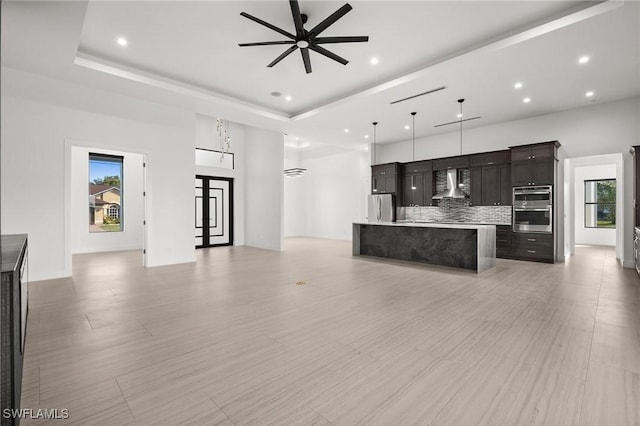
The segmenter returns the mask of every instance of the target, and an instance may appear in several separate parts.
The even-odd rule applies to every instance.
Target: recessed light
[[[125,38],[121,37],[118,37],[117,39],[117,43],[121,46],[127,46],[128,42]]]
[[[295,137],[295,140],[298,141],[300,140],[299,137]]]
[[[370,64],[373,65],[377,65],[379,63],[379,59],[376,57],[372,57],[370,60]]]
[[[586,97],[590,97],[594,96],[594,92],[592,91],[587,91],[585,95]]]
[[[460,113],[458,113],[457,116],[457,118],[462,118],[462,114]]]
[[[530,103],[531,101],[532,100],[528,97],[527,97],[523,99],[523,102],[526,103]]]
[[[348,133],[349,131],[348,127],[347,129],[346,127],[344,130],[345,133]]]
[[[286,96],[285,99],[287,101],[291,101],[292,99],[292,97],[290,96]]]
[[[523,83],[521,82],[516,82],[514,85],[515,90],[516,89],[519,89],[523,87]]]
[[[405,125],[404,128],[405,130],[409,130],[410,128],[410,126],[409,125]]]
[[[369,135],[364,135],[365,140],[366,139],[369,139]]]
[[[274,97],[280,97],[282,95],[281,92],[273,91],[275,92],[271,92],[270,95]]]
[[[585,64],[589,62],[590,58],[589,56],[583,55],[585,56],[581,56],[578,61],[581,64]]]
[[[364,148],[365,151],[368,151],[369,149],[368,145],[365,145]]]

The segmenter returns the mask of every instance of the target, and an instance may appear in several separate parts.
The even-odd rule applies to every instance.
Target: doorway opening
[[[233,245],[233,216],[233,178],[196,175],[195,184],[195,248],[201,248]]]
[[[127,258],[126,263],[134,259],[146,267],[146,154],[103,148],[67,140],[67,154],[65,164],[65,197],[67,233],[65,237],[65,247],[68,251],[68,264],[69,275],[74,275],[73,258],[78,255],[92,260],[93,264],[97,265],[105,259],[105,252],[122,252],[122,259]],[[126,256],[124,252],[137,251]],[[113,268],[116,264],[106,266]]]
[[[573,255],[596,251],[606,252],[611,259],[627,266],[629,261],[625,259],[624,240],[624,203],[623,161],[622,154],[609,154],[603,155],[565,159],[565,258]]]

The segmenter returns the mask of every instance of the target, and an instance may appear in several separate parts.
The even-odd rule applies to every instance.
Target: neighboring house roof
[[[90,182],[90,186],[89,191],[90,195],[97,195],[111,190],[120,191],[119,188],[109,185],[99,185],[91,183]]]
[[[95,199],[94,201],[93,199],[93,205],[89,205],[92,207],[97,207],[112,206],[116,206],[120,207],[119,203],[115,202],[110,202],[99,199]]]

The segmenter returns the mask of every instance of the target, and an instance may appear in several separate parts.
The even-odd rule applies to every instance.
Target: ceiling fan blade
[[[342,37],[319,37],[312,40],[313,45],[314,44],[342,43],[363,42],[368,42],[369,36],[344,36]]]
[[[344,65],[346,65],[349,61],[320,46],[310,45],[309,44],[309,48],[327,57]]]
[[[290,0],[289,2],[296,30],[296,34],[298,38],[304,37],[305,33],[303,26],[303,21],[298,2],[297,0]]]
[[[288,32],[277,27],[269,23],[251,15],[245,12],[241,12],[240,15],[249,19],[264,26],[285,36],[291,39],[295,39],[296,37]]]
[[[280,55],[273,61],[269,64],[268,63],[267,67],[272,67],[278,63],[298,48],[295,44],[288,49]]]
[[[293,44],[296,42],[292,40],[288,40],[290,41],[275,41],[263,42],[247,43],[243,43],[237,44],[242,47],[253,46],[275,45],[289,44]]]
[[[310,37],[314,37],[318,35],[342,17],[351,10],[352,10],[352,6],[347,3],[340,8],[335,12],[328,17],[317,25],[308,33]]]
[[[312,72],[312,69],[309,55],[308,48],[301,48],[301,52],[305,68],[307,74]]]

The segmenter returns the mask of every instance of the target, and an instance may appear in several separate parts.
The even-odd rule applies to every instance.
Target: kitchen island
[[[453,224],[437,223],[402,222],[355,222],[353,226],[353,255],[363,255],[397,259],[472,270],[478,272],[482,272],[495,267],[496,259],[496,225],[489,225],[458,223]]]

